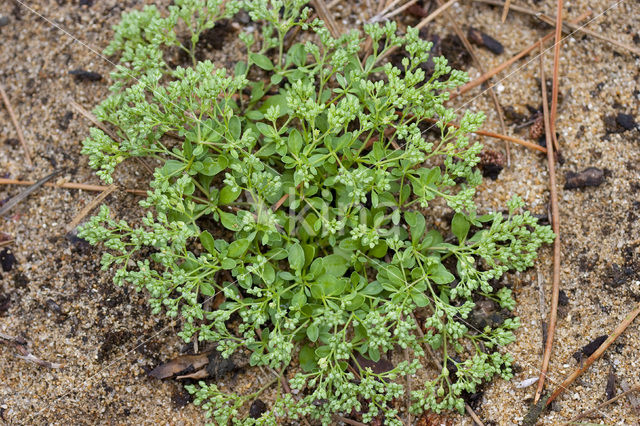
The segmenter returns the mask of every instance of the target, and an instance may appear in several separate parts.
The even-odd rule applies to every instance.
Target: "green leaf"
[[[361,291],[362,294],[374,296],[378,294],[383,291],[383,287],[380,282],[376,281],[374,281],[370,283]]]
[[[430,279],[438,284],[448,284],[455,280],[455,276],[448,271],[441,263],[438,263],[429,268]]]
[[[242,191],[241,187],[235,190],[228,186],[224,186],[220,191],[218,203],[221,205],[226,205],[231,203],[237,199]]]
[[[239,228],[237,221],[237,216],[231,213],[223,212],[224,211],[219,211],[220,219],[223,226],[228,229],[233,231],[237,231]]]
[[[200,282],[199,286],[199,290],[202,295],[207,296],[212,296],[216,294],[215,288],[209,283],[207,282]]]
[[[241,239],[232,242],[229,246],[228,250],[227,255],[232,258],[238,258],[242,256],[246,251],[249,246],[250,242],[246,239]]]
[[[236,116],[232,116],[229,120],[229,130],[232,136],[236,140],[240,138],[241,134],[241,123],[240,119]]]
[[[304,290],[301,289],[299,292],[294,295],[291,301],[291,307],[294,308],[300,309],[301,308],[306,304],[307,300]]]
[[[456,213],[453,218],[451,227],[454,235],[458,238],[459,242],[463,242],[467,235],[470,228],[470,224],[467,220],[464,215],[460,213]]]
[[[304,345],[300,351],[299,356],[299,363],[301,368],[306,372],[311,372],[317,369],[317,365],[315,353],[314,349],[308,345]]]
[[[293,270],[300,271],[304,265],[305,261],[305,257],[303,248],[298,243],[294,243],[289,249],[289,253],[288,258],[290,266]]]
[[[348,261],[341,256],[336,254],[333,254],[322,258],[323,267],[327,273],[336,277],[342,277],[348,269]]]
[[[211,234],[207,231],[206,230],[201,232],[200,236],[200,240],[203,246],[209,253],[213,254],[217,254],[217,252],[214,245],[215,241]]]
[[[274,66],[271,60],[266,56],[261,54],[255,53],[250,53],[249,55],[250,61],[256,64],[256,65],[264,70],[268,71],[273,70]]]
[[[307,336],[311,342],[316,342],[319,336],[319,329],[318,327],[314,322],[307,327],[306,332]]]
[[[291,152],[297,156],[300,152],[303,145],[302,137],[297,129],[293,129],[290,134],[288,140],[288,145]]]

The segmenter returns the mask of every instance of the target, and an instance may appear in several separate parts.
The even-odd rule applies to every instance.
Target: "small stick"
[[[20,125],[15,114],[7,94],[4,89],[0,83],[0,95],[2,98],[11,120],[16,130],[18,138],[23,149],[24,150],[25,158],[27,165],[31,167],[33,165],[30,153],[29,148],[26,142]]]
[[[53,172],[41,179],[34,183],[31,183],[31,186],[17,195],[11,198],[5,205],[0,208],[0,216],[6,213],[12,209],[16,205],[26,198],[32,193],[62,171],[60,169]]]
[[[5,241],[0,241],[0,248],[3,248],[8,246],[14,243],[16,241],[13,238],[12,239],[4,240]]]
[[[83,107],[74,101],[70,99],[69,103],[75,110],[86,118],[95,126],[101,129],[101,130],[115,141],[118,142],[119,138],[109,129],[101,122],[92,113],[88,111]]]
[[[581,419],[590,417],[598,412],[602,408],[615,402],[619,399],[630,394],[634,392],[640,391],[640,385],[630,389],[604,402],[596,407],[577,416],[568,421],[565,425],[568,425]]]
[[[550,125],[550,120],[546,92],[546,82],[544,70],[544,62],[542,50],[542,43],[540,43],[540,76],[541,82],[543,111],[545,126],[545,134],[547,145],[547,154],[549,177],[549,184],[551,204],[551,215],[552,227],[555,234],[554,245],[553,270],[552,292],[551,309],[547,331],[547,336],[540,375],[534,399],[534,405],[537,403],[541,396],[551,355],[556,324],[559,295],[560,267],[560,255],[561,247],[560,242],[559,213],[556,180],[554,148],[553,148]]]
[[[561,34],[562,26],[562,18],[563,0],[557,0],[556,27],[555,33],[554,56],[554,64],[551,107],[550,118],[550,129],[553,140],[555,150],[559,152],[559,147],[556,135],[556,120],[558,96],[559,76],[560,48],[562,40],[562,32]],[[542,90],[546,90],[546,86],[545,88]]]
[[[350,425],[357,426],[367,426],[366,424],[361,422],[349,419],[339,415],[334,415],[334,418],[337,420]]]
[[[541,39],[535,42],[516,55],[474,80],[469,82],[456,91],[451,93],[449,101],[451,100],[458,96],[459,96],[480,85],[515,62],[528,54],[541,44],[544,44],[554,36],[555,32],[550,32]],[[580,22],[592,13],[590,12],[586,12],[572,22],[576,23]]]
[[[505,22],[509,11],[511,0],[506,0],[504,3],[504,5],[501,20],[503,24]]]
[[[497,133],[490,131],[478,130],[472,133],[484,136],[500,139],[514,143],[545,153],[547,152],[547,149],[537,144],[517,138],[510,136]],[[448,123],[445,125],[457,128],[459,128],[459,125],[455,123]],[[436,123],[438,120],[430,118],[425,118],[425,120],[432,123]]]
[[[100,192],[104,191],[110,187],[106,186],[86,184],[70,182],[55,184],[57,183],[45,183],[44,186],[51,187],[56,187],[70,189],[76,189],[90,191]],[[32,185],[36,182],[30,181],[24,181],[12,179],[0,178],[0,185]],[[138,195],[147,196],[147,191],[135,189],[124,189],[124,191],[130,193]]]
[[[109,195],[117,189],[117,185],[113,184],[106,189],[96,197],[83,208],[79,212],[66,227],[66,233],[70,232],[81,222],[83,218]],[[197,353],[197,349],[195,352]]]
[[[418,0],[410,0],[410,1],[396,9],[380,17],[378,21],[385,21],[402,12],[413,5],[413,4],[417,3]]]
[[[581,27],[572,22],[563,22],[563,32],[567,33],[571,30],[579,32],[601,40],[630,52],[636,55],[640,56],[640,50],[634,47],[598,33],[589,29]],[[526,7],[515,5],[511,5],[510,9],[515,11],[533,16],[550,25],[555,25],[556,18],[528,8]],[[503,6],[505,3],[499,0],[473,0],[475,2],[498,6]]]
[[[559,385],[546,402],[547,407],[560,394],[579,376],[604,353],[609,346],[619,337],[640,313],[640,304],[638,304],[634,310],[624,319],[602,345],[584,362],[583,366],[576,370]]]
[[[336,23],[333,17],[330,13],[324,0],[312,0],[312,4],[316,10],[316,12],[320,18],[325,22],[329,31],[334,38],[340,38],[340,32]]]

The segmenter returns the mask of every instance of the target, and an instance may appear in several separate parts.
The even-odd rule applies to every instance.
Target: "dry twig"
[[[634,310],[624,319],[607,339],[584,363],[581,367],[576,370],[560,384],[550,396],[546,403],[547,407],[552,402],[578,377],[605,352],[608,347],[619,337],[640,313],[640,304],[638,304]]]
[[[0,83],[0,95],[2,98],[11,120],[16,130],[18,138],[22,147],[23,147],[26,162],[30,168],[33,164],[31,158],[29,147],[26,143],[21,127],[18,121],[8,97],[2,85]]]
[[[70,182],[65,182],[63,183],[45,183],[44,186],[51,187],[56,187],[70,189],[76,189],[90,191],[101,192],[107,190],[109,186],[86,184]],[[12,179],[0,178],[0,185],[32,185],[37,182],[31,181],[24,181]],[[138,195],[147,196],[147,191],[135,189],[124,189],[124,191],[130,193]]]
[[[558,97],[559,75],[560,49],[562,38],[562,12],[563,0],[557,0],[556,28],[555,31],[554,56],[553,84],[552,89],[551,109],[549,122],[551,135],[553,140],[554,148],[559,152],[559,147],[556,134],[556,118]]]
[[[51,179],[61,172],[61,170],[56,170],[43,178],[35,182],[30,183],[31,186],[9,200],[0,208],[0,216],[6,213],[12,209],[16,205],[26,198],[32,193]]]
[[[499,139],[507,141],[514,143],[545,153],[547,152],[547,149],[537,144],[507,135],[501,134],[495,132],[480,130],[473,132],[474,133],[480,135]],[[447,125],[455,128],[459,128],[459,125],[455,123],[447,123]],[[425,120],[432,123],[436,123],[438,120],[430,118],[426,118]]]
[[[545,134],[547,146],[547,153],[549,180],[550,199],[551,207],[551,217],[552,227],[555,234],[553,253],[553,275],[551,309],[549,319],[544,355],[537,388],[533,403],[536,404],[540,398],[544,384],[551,354],[557,318],[557,311],[559,296],[560,264],[560,250],[561,252],[560,240],[558,198],[557,194],[554,151],[552,141],[550,125],[550,120],[546,92],[546,82],[544,70],[544,61],[542,51],[542,41],[540,44],[540,75],[542,95],[543,110],[545,126]]]
[[[640,391],[640,385],[630,389],[604,402],[596,407],[581,414],[573,418],[566,423],[567,426],[581,419],[590,417],[599,412],[600,409],[615,402],[619,399],[632,393]]]

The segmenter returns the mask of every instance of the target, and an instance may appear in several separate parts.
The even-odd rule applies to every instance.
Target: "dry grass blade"
[[[339,38],[341,34],[336,22],[333,17],[328,8],[324,0],[312,0],[311,4],[313,5],[320,19],[324,21],[329,31],[334,38]]]
[[[411,0],[408,2],[396,9],[383,15],[379,20],[384,21],[389,19],[397,15],[410,7],[415,4],[419,0]]]
[[[109,195],[114,192],[117,188],[116,184],[112,184],[106,189],[96,197],[83,208],[79,212],[66,227],[66,232],[72,231],[89,213],[92,210],[100,203]]]
[[[534,399],[534,405],[540,399],[551,355],[557,318],[557,312],[559,297],[560,263],[560,253],[561,249],[560,240],[559,212],[555,168],[555,158],[552,141],[550,125],[550,120],[546,92],[546,82],[544,70],[544,59],[542,51],[542,43],[540,43],[540,74],[545,131],[546,142],[547,146],[547,153],[552,226],[555,236],[553,250],[553,274],[551,307],[547,332],[547,337],[541,370],[537,387]]]
[[[32,182],[30,187],[26,189],[19,194],[13,197],[4,204],[0,210],[0,216],[6,213],[12,209],[16,205],[26,198],[32,193],[51,179],[61,172],[61,170],[56,170],[43,178],[34,183]]]
[[[554,146],[557,152],[559,147],[556,135],[556,119],[558,98],[560,50],[562,39],[562,12],[563,0],[557,0],[556,28],[555,33],[554,56],[554,61],[553,80],[550,119],[550,128]]]
[[[51,187],[55,187],[69,189],[74,189],[98,192],[106,191],[109,187],[107,186],[77,183],[71,182],[65,182],[57,184],[51,183],[45,183],[44,186]],[[0,178],[0,185],[32,185],[36,182],[30,181],[24,181],[12,179]],[[130,193],[138,195],[147,196],[147,191],[135,189],[126,189],[123,191]]]
[[[575,417],[570,420],[564,425],[569,425],[572,423],[584,418],[587,418],[594,415],[598,413],[600,409],[615,402],[619,399],[624,397],[632,393],[640,391],[640,385],[630,389],[602,403],[596,407],[581,414]]]
[[[8,97],[2,85],[0,83],[0,95],[2,98],[11,120],[16,130],[18,137],[20,143],[23,148],[25,156],[25,160],[30,168],[33,164],[31,158],[29,147],[26,143],[21,127],[18,121]]]
[[[72,100],[68,103],[79,113],[89,120],[93,125],[101,129],[101,130],[115,141],[119,141],[119,138],[90,112],[83,107],[74,101]]]
[[[537,47],[544,44],[553,38],[555,32],[550,32],[543,37],[542,39],[535,42],[521,51],[521,52],[484,74],[463,86],[455,92],[451,93],[450,100],[467,92],[483,83],[506,68],[510,66],[518,60],[528,55]],[[587,18],[592,13],[586,12],[572,22],[577,23]]]
[[[560,384],[550,396],[546,403],[547,407],[553,401],[578,377],[589,368],[591,364],[601,357],[606,350],[626,329],[640,313],[640,304],[638,304],[634,310],[624,319],[602,345],[586,360],[582,366],[575,371]]]
[[[509,11],[511,0],[506,0],[504,4],[501,20],[503,23],[505,22]]]

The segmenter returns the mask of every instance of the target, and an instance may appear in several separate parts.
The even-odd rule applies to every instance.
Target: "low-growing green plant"
[[[291,394],[278,390],[276,401],[259,419],[239,418],[242,405],[259,394],[232,395],[205,381],[188,388],[217,423],[267,424],[309,416],[329,425],[334,413],[359,414],[365,423],[382,414],[387,424],[400,424],[393,400],[404,396],[403,378],[425,367],[425,345],[440,353],[444,369],[412,391],[412,411],[464,409],[463,395],[497,374],[510,378],[512,357],[499,349],[514,339],[517,317],[477,331],[466,322],[478,299],[488,298],[511,310],[515,305],[508,288],[495,289],[491,284],[509,270],[522,270],[532,265],[538,247],[554,238],[548,227],[539,226],[529,213],[517,214],[523,203],[516,197],[508,205],[509,213],[477,214],[473,197],[482,177],[475,167],[481,147],[466,136],[482,124],[483,114],[464,113],[458,129],[448,126],[455,113],[444,106],[449,91],[468,80],[465,73],[451,69],[443,57],[432,58],[434,71],[429,75],[420,66],[427,61],[431,47],[414,28],[399,36],[395,24],[365,25],[364,32],[374,41],[372,54],[360,59],[363,36],[354,30],[334,40],[319,19],[310,22],[305,0],[176,0],[165,15],[153,7],[124,14],[106,54],[120,54],[120,64],[112,74],[112,94],[95,109],[96,117],[117,129],[118,142],[94,127],[83,149],[101,178],[111,184],[114,168],[128,157],[143,156],[161,160],[142,206],[148,212],[134,225],[114,219],[106,206],[80,229],[80,236],[109,249],[101,259],[104,270],[116,264],[115,282],[147,290],[153,312],[181,318],[183,339],[215,343],[224,356],[248,349],[252,366],[268,366],[290,376]],[[196,49],[200,36],[219,20],[232,17],[243,8],[259,31],[241,34],[247,56],[231,71],[199,59]],[[454,212],[449,239],[427,225],[434,199],[441,197]],[[406,52],[399,67],[380,60],[393,47]],[[382,372],[364,365],[363,360],[378,361],[384,356],[393,360],[393,366]],[[297,26],[308,41],[294,44],[287,37]],[[184,50],[189,65],[175,67],[170,60]],[[423,132],[432,117],[437,118],[437,135]],[[221,292],[225,301],[214,310],[208,301]],[[426,317],[421,333],[413,313]],[[409,360],[394,355],[400,348],[409,350]]]

